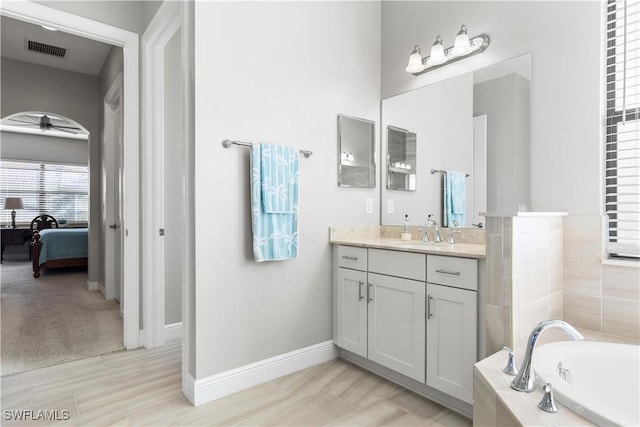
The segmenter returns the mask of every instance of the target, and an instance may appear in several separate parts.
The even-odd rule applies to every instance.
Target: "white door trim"
[[[124,65],[123,91],[125,95],[123,102],[123,185],[127,189],[123,197],[123,214],[122,223],[124,234],[123,272],[124,284],[124,298],[128,306],[124,316],[124,344],[127,349],[139,348],[139,295],[140,291],[139,282],[139,243],[140,239],[139,220],[139,87],[139,75],[138,62],[139,58],[138,35],[129,31],[42,5],[22,0],[0,3],[0,15],[39,25],[51,26],[72,34],[118,46],[123,47]]]
[[[164,76],[162,71],[164,67],[164,48],[174,35],[182,27],[182,12],[180,2],[163,2],[147,29],[142,37],[142,97],[143,109],[142,165],[145,175],[152,178],[143,181],[143,190],[142,209],[147,220],[143,223],[144,255],[142,259],[144,307],[144,343],[147,348],[163,345],[166,339],[165,328],[165,287],[164,264],[164,240],[159,234],[159,229],[164,227]]]

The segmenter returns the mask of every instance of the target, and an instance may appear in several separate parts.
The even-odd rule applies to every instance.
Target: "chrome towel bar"
[[[236,141],[226,139],[222,141],[222,145],[224,148],[228,148],[232,145],[236,145],[240,146],[251,147],[254,145],[250,142]],[[308,158],[313,154],[312,151],[306,150],[299,150],[300,153],[306,158]]]

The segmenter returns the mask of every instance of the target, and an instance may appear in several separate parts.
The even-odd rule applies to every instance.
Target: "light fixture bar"
[[[422,58],[422,62],[424,65],[424,69],[418,72],[410,73],[417,77],[427,72],[444,66],[456,62],[460,60],[480,53],[487,49],[490,43],[489,37],[485,34],[481,34],[470,39],[471,51],[463,55],[457,56],[450,55],[455,46],[451,46],[443,50],[447,59],[445,62],[429,66],[428,64],[429,56]]]

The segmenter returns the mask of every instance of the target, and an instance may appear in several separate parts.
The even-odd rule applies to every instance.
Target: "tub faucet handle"
[[[538,406],[543,410],[550,413],[558,413],[558,408],[555,402],[553,395],[552,383],[548,383],[543,386],[544,395]]]
[[[513,376],[517,375],[518,371],[515,361],[515,354],[512,349],[507,346],[503,345],[502,348],[507,351],[508,351],[508,361],[506,367],[502,370],[507,374]]]

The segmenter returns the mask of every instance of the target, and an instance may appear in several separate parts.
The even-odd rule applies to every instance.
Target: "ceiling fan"
[[[57,130],[68,133],[75,134],[79,133],[83,129],[73,126],[68,126],[70,123],[64,120],[54,116],[31,114],[25,114],[21,116],[18,116],[26,120],[14,118],[9,118],[8,120],[21,123],[27,127],[39,127],[42,131]]]

